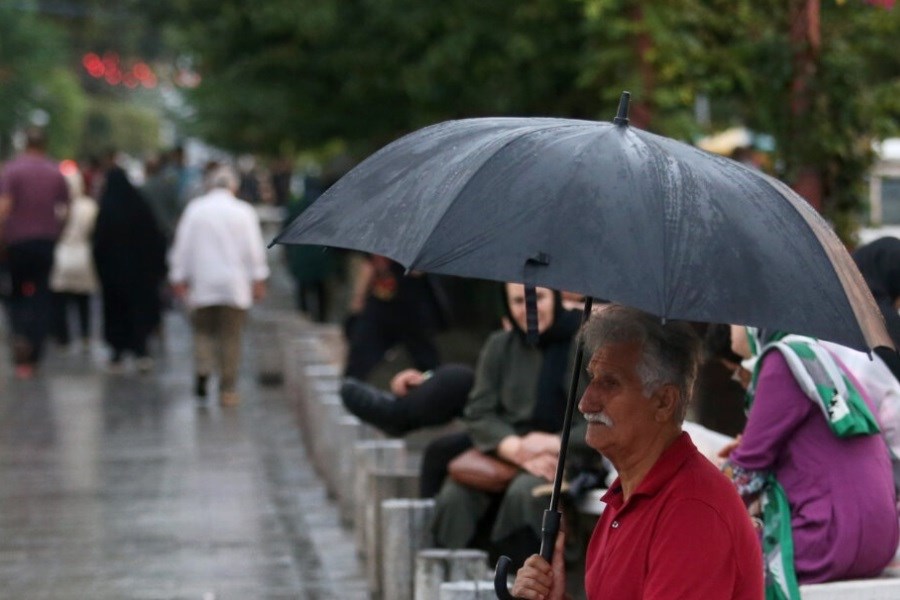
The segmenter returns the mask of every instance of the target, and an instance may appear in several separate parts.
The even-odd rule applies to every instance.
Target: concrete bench
[[[489,574],[488,555],[485,551],[467,549],[455,550],[430,548],[418,552],[415,565],[414,600],[432,600],[440,596],[441,585],[448,582],[469,581],[481,581]]]
[[[492,580],[479,580],[477,581],[470,581],[450,582],[441,584],[439,596],[439,600],[495,600],[496,598]]]
[[[806,600],[895,600],[900,599],[900,576],[887,574],[879,578],[873,579],[842,581],[818,584],[804,585],[800,587],[801,599]]]

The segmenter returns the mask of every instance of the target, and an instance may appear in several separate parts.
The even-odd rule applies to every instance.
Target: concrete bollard
[[[381,520],[381,506],[383,501],[398,498],[416,498],[418,491],[418,471],[394,467],[390,468],[374,468],[368,473],[365,515],[366,573],[370,591],[376,596],[382,592],[382,565],[384,557],[384,549],[381,536],[382,531]]]
[[[449,582],[441,584],[439,596],[439,600],[495,600],[496,598],[492,581],[461,581],[457,582]]]
[[[334,434],[329,426],[331,415],[338,413],[343,414],[343,408],[339,397],[333,394],[314,396],[309,404],[309,423],[312,461],[318,473],[326,480],[326,484],[330,484],[329,471],[333,469],[333,465],[331,453],[335,446]]]
[[[301,432],[304,444],[308,451],[311,449],[308,409],[308,404],[312,395],[311,378],[305,373],[305,367],[310,365],[303,361],[316,353],[315,346],[309,346],[312,342],[304,338],[289,341],[286,347],[284,361],[284,387],[288,403],[293,408],[297,424]]]
[[[338,419],[336,431],[337,448],[336,452],[337,488],[336,489],[341,521],[343,525],[352,526],[354,518],[354,444],[365,439],[368,434],[366,429],[358,418],[350,415],[344,415]]]
[[[422,549],[430,547],[434,544],[430,526],[434,511],[434,499],[391,499],[382,502],[381,506],[382,574],[382,598],[394,600],[412,600],[413,596],[417,553]]]
[[[257,379],[263,386],[278,385],[282,382],[282,374],[283,360],[282,347],[279,341],[278,332],[284,320],[276,317],[256,315],[252,320],[252,324],[256,362]]]
[[[406,463],[405,446],[403,440],[366,440],[353,444],[354,467],[353,476],[354,528],[356,543],[356,548],[361,555],[365,555],[367,550],[366,537],[366,508],[371,499],[367,496],[369,472],[376,468],[387,468],[402,469]]]
[[[296,366],[289,371],[292,382],[293,393],[297,407],[297,419],[303,434],[304,443],[309,451],[312,447],[311,439],[314,432],[314,427],[311,423],[314,417],[314,404],[316,397],[314,382],[331,379],[337,379],[341,373],[335,365],[318,362]]]
[[[414,589],[414,600],[432,600],[439,597],[441,585],[448,582],[481,580],[488,572],[488,554],[482,550],[466,549],[453,550],[433,548],[419,551],[416,558]]]
[[[337,466],[339,462],[339,455],[342,451],[342,440],[338,437],[339,431],[339,420],[347,414],[343,407],[340,403],[327,402],[322,405],[323,419],[320,425],[319,446],[316,461],[318,469],[324,482],[328,497],[333,499],[337,498],[339,479],[339,472]]]

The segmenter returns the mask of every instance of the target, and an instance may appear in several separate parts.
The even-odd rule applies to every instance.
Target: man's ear
[[[658,422],[672,421],[679,404],[680,396],[680,391],[677,386],[670,384],[663,384],[654,395],[655,420]]]

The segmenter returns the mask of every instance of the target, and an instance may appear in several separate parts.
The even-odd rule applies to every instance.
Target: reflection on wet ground
[[[280,388],[260,388],[252,376],[253,348],[246,348],[241,389],[243,404],[236,409],[198,408],[191,394],[190,338],[184,317],[169,313],[154,372],[142,376],[131,370],[121,374],[106,373],[102,348],[89,351],[50,348],[38,378],[30,381],[11,380],[7,351],[0,355],[0,552],[0,598],[37,600],[108,599],[367,599],[351,536],[338,525],[337,515],[306,460],[293,419],[283,401]]]

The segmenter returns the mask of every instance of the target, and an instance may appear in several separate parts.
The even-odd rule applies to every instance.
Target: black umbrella
[[[450,121],[419,130],[388,145],[349,172],[276,238],[277,243],[315,244],[360,250],[388,256],[410,269],[568,290],[636,307],[666,319],[745,324],[819,337],[862,350],[891,344],[875,301],[843,245],[820,215],[783,183],[747,166],[676,141],[628,126],[626,92],[613,123],[547,118],[487,118]],[[567,432],[574,401],[574,385],[565,427]]]

